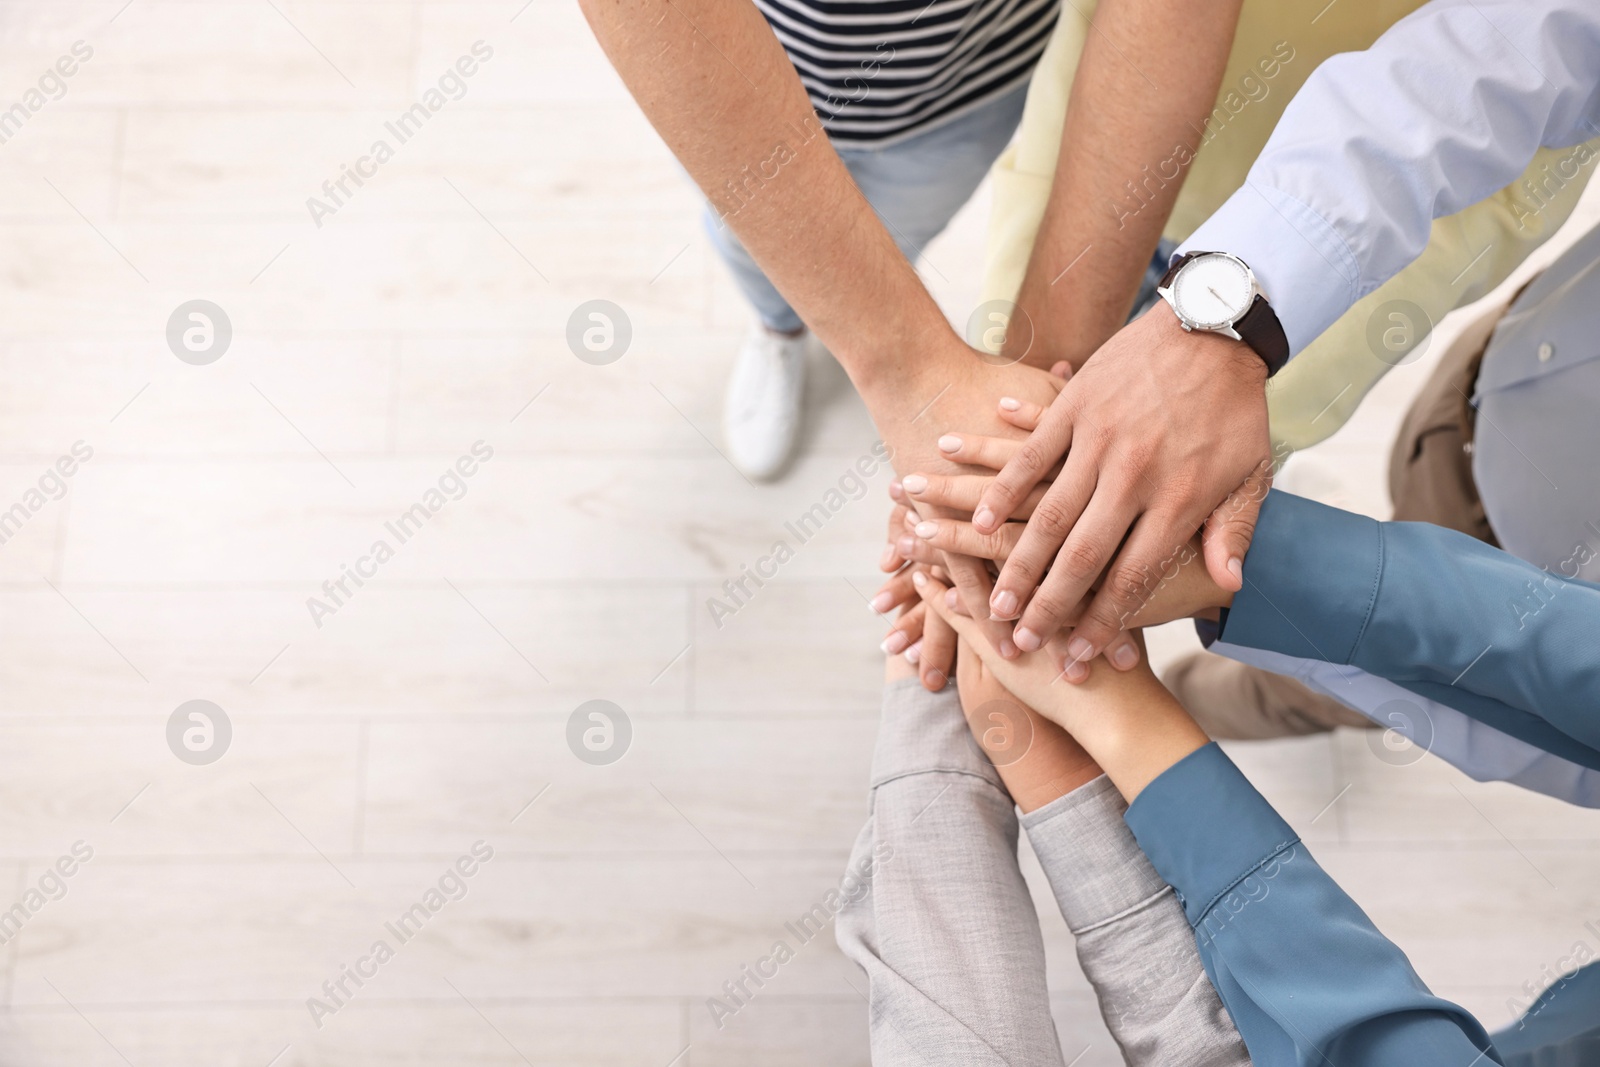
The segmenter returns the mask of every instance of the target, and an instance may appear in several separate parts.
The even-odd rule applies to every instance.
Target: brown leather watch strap
[[[1167,271],[1159,283],[1159,288],[1166,288],[1170,287],[1178,271],[1188,262],[1195,257],[1205,253],[1191,252],[1178,257],[1171,262]]]
[[[1287,363],[1289,356],[1289,344],[1281,323],[1276,314],[1264,297],[1258,294],[1247,311],[1234,325],[1234,330],[1266,363],[1269,377],[1273,376]]]
[[[1257,353],[1267,366],[1269,377],[1276,374],[1287,363],[1289,356],[1289,345],[1280,321],[1264,296],[1257,294],[1251,305],[1233,327],[1243,341]],[[1160,283],[1160,288],[1170,288],[1179,270],[1191,260],[1211,253],[1197,250],[1184,254],[1173,261]]]

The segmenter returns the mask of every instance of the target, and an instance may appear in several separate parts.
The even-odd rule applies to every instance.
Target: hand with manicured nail
[[[1216,584],[1203,566],[1200,540],[1195,537],[1161,559],[1128,598],[1130,613],[1119,620],[1122,629],[1200,615],[1214,616],[1217,608],[1230,604],[1232,592]],[[907,520],[913,534],[900,536],[908,555],[922,554],[932,558],[933,550],[948,550],[990,559],[1004,565],[1023,535],[1021,523],[1007,523],[990,533],[981,532],[974,523],[955,518],[918,523]],[[927,475],[917,471],[904,478],[901,492],[905,499],[955,511],[969,511],[995,481],[992,475]],[[1090,607],[1092,595],[1104,585],[1104,572],[1091,583],[1090,591],[1064,616],[1065,629],[1048,642],[1061,659],[1065,680],[1078,683],[1089,675],[1087,663],[1095,654],[1070,630]],[[991,470],[1009,460],[1019,447],[1015,441],[959,432],[946,435],[947,450]],[[1119,670],[1132,669],[1139,661],[1137,644],[1121,630],[1103,651],[1108,661]],[[998,590],[989,603],[992,618],[1016,619],[1024,607],[1009,590]],[[1001,405],[1002,415],[1026,430],[1039,417],[1040,409]],[[1045,644],[1025,623],[1014,631],[1014,646],[1029,653]],[[1028,519],[1049,485],[1036,486],[1019,509],[1018,519]],[[1244,509],[1219,508],[1219,521],[1243,521]]]
[[[1264,362],[1243,344],[1212,333],[1182,331],[1169,308],[1159,304],[1098,349],[1038,419],[1033,435],[1012,453],[973,511],[973,523],[986,534],[1016,515],[1019,505],[1043,479],[1053,482],[1034,510],[995,583],[996,600],[1009,596],[1023,607],[1018,627],[1047,638],[1057,632],[1105,572],[1087,610],[1078,618],[1070,648],[1075,658],[1087,659],[1110,647],[1136,606],[1150,575],[1204,525],[1204,558],[1216,584],[1236,590],[1271,461],[1266,415]],[[1000,409],[1002,419],[1030,414],[1019,401],[1014,410]]]

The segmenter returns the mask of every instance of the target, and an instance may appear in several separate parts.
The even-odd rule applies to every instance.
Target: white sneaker
[[[729,460],[751,480],[766,481],[778,476],[793,456],[801,427],[809,331],[790,337],[774,334],[757,323],[742,343],[729,385],[724,412],[724,434]]]

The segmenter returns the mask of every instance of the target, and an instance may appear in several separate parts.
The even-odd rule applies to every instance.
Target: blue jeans
[[[1025,85],[946,124],[883,147],[841,148],[838,153],[864,196],[885,223],[903,254],[914,264],[924,247],[946,227],[957,211],[966,203],[1010,140],[1020,120],[1027,89]],[[795,332],[803,322],[709,205],[703,218],[711,241],[764,325],[778,332]],[[1155,288],[1166,271],[1175,243],[1163,239],[1146,271],[1130,319],[1144,312],[1156,300]]]
[[[1025,85],[958,118],[927,131],[881,147],[842,147],[837,151],[864,196],[883,221],[906,258],[914,263],[928,242],[938,235],[974,192],[1012,136],[1020,120],[1027,89]],[[802,320],[762,272],[731,231],[708,206],[704,217],[709,237],[763,323],[772,330],[792,332],[802,327]]]

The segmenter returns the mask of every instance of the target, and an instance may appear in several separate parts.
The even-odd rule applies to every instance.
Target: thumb
[[[1270,466],[1263,464],[1237,489],[1232,492],[1207,520],[1202,532],[1203,553],[1207,570],[1214,582],[1223,589],[1236,593],[1243,587],[1242,564],[1251,543],[1262,503],[1271,485]]]

